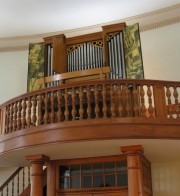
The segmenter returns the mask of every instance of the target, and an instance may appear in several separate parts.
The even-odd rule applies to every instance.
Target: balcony
[[[180,104],[179,100],[180,94],[180,82],[174,82],[151,80],[104,80],[70,84],[62,84],[57,86],[46,88],[19,96],[8,101],[0,106],[0,131],[1,135],[0,140],[0,153],[3,154],[10,151],[32,146],[36,146],[44,144],[52,144],[60,142],[87,141],[93,140],[116,139],[128,138],[135,139],[158,139],[156,138],[176,139],[180,138]]]

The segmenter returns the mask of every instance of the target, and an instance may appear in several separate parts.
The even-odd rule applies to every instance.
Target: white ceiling
[[[19,36],[33,35],[66,30],[85,27],[95,25],[101,24],[124,19],[130,17],[131,17],[161,9],[178,4],[180,3],[180,0],[124,0],[0,0],[0,39],[3,38]]]
[[[180,140],[174,140],[152,139],[118,139],[114,140],[109,140],[87,141],[80,141],[74,142],[58,143],[47,145],[36,146],[12,151],[8,153],[2,154],[1,155],[0,163],[0,167],[24,166],[30,163],[26,160],[26,156],[30,155],[39,154],[44,154],[50,157],[51,160],[66,159],[94,157],[116,155],[122,154],[120,147],[124,146],[135,145],[142,145],[144,149],[144,153],[148,160],[152,163],[173,162],[180,161]]]

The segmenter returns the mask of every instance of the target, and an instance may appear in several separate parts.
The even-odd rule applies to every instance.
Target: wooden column
[[[44,155],[29,155],[31,156],[27,156],[26,159],[30,161],[32,167],[31,176],[31,194],[29,195],[34,196],[43,196],[43,166],[45,162],[49,161],[49,157],[48,157]]]
[[[53,71],[54,71],[60,74],[63,73],[67,72],[67,59],[66,42],[66,38],[64,34],[60,34],[62,35],[53,36]]]
[[[143,152],[144,151],[142,146],[140,145],[135,145],[133,146],[127,146],[121,147],[121,151],[126,154],[127,154],[127,158],[128,176],[128,196],[143,196],[142,182],[141,167],[141,156]]]
[[[48,162],[47,169],[47,196],[55,196],[56,194],[56,165],[55,163],[57,162],[53,161],[49,161],[51,162]]]

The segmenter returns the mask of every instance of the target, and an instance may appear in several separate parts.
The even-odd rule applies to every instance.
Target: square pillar
[[[127,146],[121,147],[121,151],[125,154],[127,155],[128,179],[128,196],[141,196],[145,195],[143,193],[142,181],[142,177],[141,156],[143,154],[144,150],[142,146],[140,145],[136,145],[132,146]]]

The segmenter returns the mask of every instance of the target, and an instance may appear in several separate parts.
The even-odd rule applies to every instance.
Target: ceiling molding
[[[28,47],[29,43],[38,42],[39,42],[43,41],[43,37],[46,37],[61,34],[65,34],[66,37],[71,37],[79,35],[87,34],[102,31],[102,26],[119,23],[124,21],[129,25],[136,23],[140,23],[140,31],[143,32],[159,28],[178,23],[180,23],[180,4],[177,4],[177,5],[147,13],[123,19],[107,23],[91,26],[83,28],[74,29],[63,31],[54,32],[38,34],[35,35],[21,36],[12,37],[0,38],[0,44],[5,46],[4,47],[0,47],[0,52],[9,52],[20,51],[24,51],[28,50]],[[152,22],[152,21],[156,21],[157,22]],[[8,43],[7,45],[5,44]]]
[[[175,23],[180,23],[180,16],[177,17],[169,19],[159,22],[147,25],[143,25],[145,26],[140,27],[140,31],[142,32],[151,30],[163,27],[170,25],[177,24]]]
[[[15,52],[19,51],[19,52],[23,51],[27,51],[29,47],[27,46],[16,46],[14,47],[6,47],[0,48],[0,52]]]

